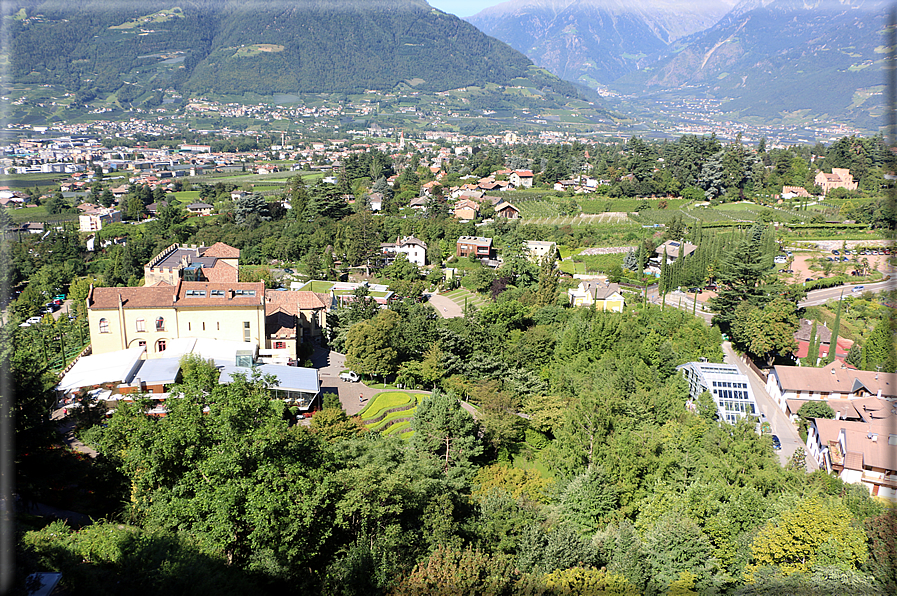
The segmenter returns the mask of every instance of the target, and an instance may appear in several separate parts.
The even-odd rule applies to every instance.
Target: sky
[[[430,5],[443,11],[444,12],[453,14],[460,17],[464,17],[473,15],[488,7],[501,3],[506,0],[427,0]]]

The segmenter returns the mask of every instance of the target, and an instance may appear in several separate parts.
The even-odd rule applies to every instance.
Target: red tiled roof
[[[213,268],[203,268],[203,274],[209,282],[218,283],[234,283],[238,282],[238,270],[234,267],[220,260],[217,260]]]
[[[228,259],[239,258],[240,254],[240,250],[221,242],[217,242],[205,250],[202,256],[207,257],[214,257]]]
[[[162,286],[157,285],[148,287],[101,287],[93,288],[88,297],[89,308],[96,309],[113,309],[118,308],[120,296],[124,308],[173,307],[176,287],[170,285]]]

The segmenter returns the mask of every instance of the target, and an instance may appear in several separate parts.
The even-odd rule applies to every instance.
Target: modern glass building
[[[759,411],[748,379],[737,367],[732,365],[703,362],[689,362],[678,367],[689,384],[689,395],[691,403],[695,402],[704,390],[709,391],[718,409],[718,414],[720,419],[733,424],[740,418],[747,416],[759,417]]]

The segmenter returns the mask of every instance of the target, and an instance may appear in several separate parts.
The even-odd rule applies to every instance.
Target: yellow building
[[[162,283],[148,287],[114,288],[92,288],[87,298],[88,316],[93,354],[99,354],[145,345],[148,358],[163,357],[168,343],[173,339],[191,337],[250,342],[260,346],[266,346],[265,292],[263,283],[222,283],[180,281],[173,286]]]
[[[596,309],[600,310],[616,312],[622,312],[624,305],[624,299],[618,284],[596,281],[581,281],[578,287],[567,291],[573,306],[590,306],[595,305]]]

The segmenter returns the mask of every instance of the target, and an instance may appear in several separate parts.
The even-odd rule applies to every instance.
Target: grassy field
[[[19,224],[26,222],[59,222],[78,221],[79,213],[53,214],[48,214],[45,206],[38,206],[16,209],[12,209],[6,210],[13,222]]]

